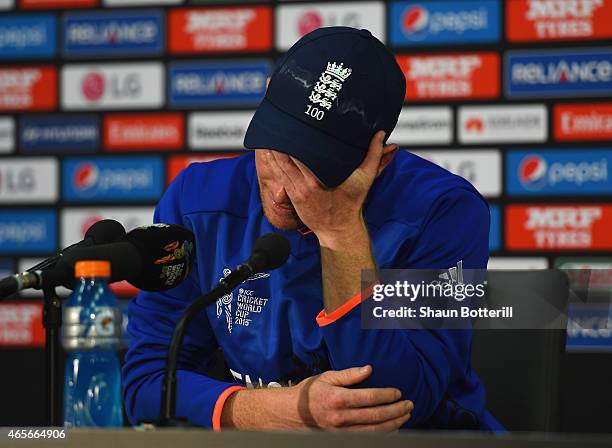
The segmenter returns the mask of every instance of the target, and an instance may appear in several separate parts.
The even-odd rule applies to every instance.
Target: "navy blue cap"
[[[272,74],[265,96],[253,117],[245,135],[244,146],[250,149],[270,149],[289,154],[304,163],[327,187],[337,187],[363,162],[372,138],[377,131],[384,130],[388,137],[396,124],[404,101],[406,85],[405,78],[392,53],[368,31],[345,27],[328,27],[315,30],[298,40],[279,61]]]

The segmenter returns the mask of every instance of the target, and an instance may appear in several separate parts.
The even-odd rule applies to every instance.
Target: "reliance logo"
[[[548,85],[553,84],[576,83],[591,82],[589,83],[608,82],[612,81],[612,62],[599,59],[595,59],[584,61],[567,61],[563,59],[555,63],[530,63],[524,64],[518,63],[513,65],[512,70],[512,81],[516,83],[535,85],[539,84]]]

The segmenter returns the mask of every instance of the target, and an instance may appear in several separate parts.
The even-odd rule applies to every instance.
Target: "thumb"
[[[385,136],[385,131],[378,131],[371,140],[366,156],[359,168],[367,174],[371,178],[375,177],[378,171],[383,153],[383,144]]]
[[[361,367],[355,367],[337,371],[328,371],[323,374],[325,377],[325,381],[336,386],[346,386],[358,384],[366,380],[372,374],[372,367],[369,365]]]

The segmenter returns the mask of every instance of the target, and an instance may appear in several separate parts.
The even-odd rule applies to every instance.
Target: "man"
[[[185,336],[177,385],[177,414],[202,427],[250,429],[291,429],[310,428],[389,431],[409,427],[432,428],[497,429],[499,424],[484,409],[484,389],[470,367],[471,334],[467,331],[366,330],[360,329],[360,274],[366,268],[450,268],[461,262],[465,268],[486,268],[488,253],[489,212],[486,203],[468,182],[385,141],[396,124],[405,96],[405,79],[392,54],[367,31],[333,26],[315,31],[298,41],[276,65],[265,96],[246,133],[245,146],[256,151],[240,158],[190,166],[172,183],[156,209],[155,222],[178,223],[192,229],[196,236],[197,261],[186,282],[166,293],[141,293],[129,306],[129,328],[132,339],[123,372],[125,404],[130,422],[155,420],[159,417],[161,386],[167,348],[176,321],[191,301],[211,288],[236,265],[248,258],[255,238],[272,231],[285,235],[291,243],[291,255],[284,267],[251,278],[196,319]],[[219,346],[236,383],[219,382],[204,375]]]

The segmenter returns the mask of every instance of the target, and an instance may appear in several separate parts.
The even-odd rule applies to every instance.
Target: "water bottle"
[[[117,307],[117,302],[108,285],[108,279],[110,275],[110,263],[106,261],[80,261],[75,264],[76,285],[64,309],[63,316],[63,332],[62,343],[64,348],[68,353],[64,386],[64,425],[70,427],[120,427],[123,423],[121,400],[120,367],[116,352],[120,344],[121,314]]]

